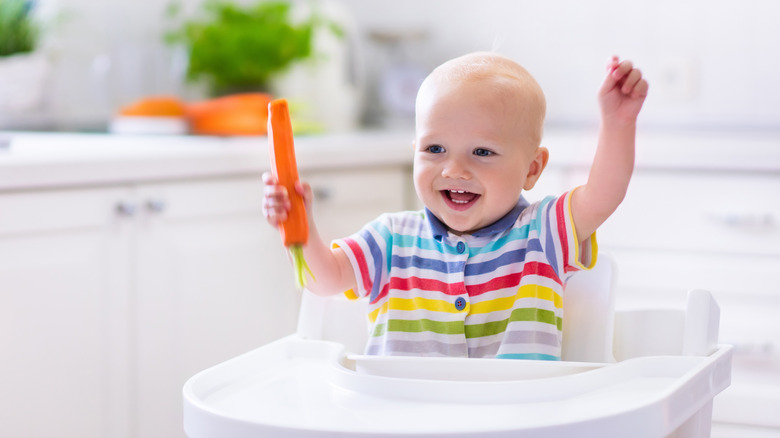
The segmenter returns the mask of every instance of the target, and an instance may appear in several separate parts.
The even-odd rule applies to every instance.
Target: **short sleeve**
[[[351,236],[333,241],[332,247],[342,249],[347,256],[354,272],[357,286],[355,290],[345,292],[346,296],[353,299],[367,296],[374,297],[378,296],[384,280],[388,274],[389,268],[387,264],[389,249],[392,245],[391,220],[389,215],[383,215],[365,226],[359,231]]]
[[[598,251],[597,241],[595,233],[580,242],[580,238],[577,234],[574,224],[571,207],[571,198],[575,189],[557,198],[553,197],[545,198],[538,207],[537,216],[541,244],[548,260],[557,272],[560,279],[564,281],[572,274],[577,271],[591,269],[596,263]]]
[[[593,268],[596,264],[598,253],[598,248],[595,230],[591,235],[581,240],[581,236],[578,235],[574,224],[571,206],[572,195],[580,187],[578,187],[564,195],[563,200],[564,208],[564,218],[562,225],[566,231],[569,244],[569,256],[566,262],[566,266],[573,270],[588,270]]]

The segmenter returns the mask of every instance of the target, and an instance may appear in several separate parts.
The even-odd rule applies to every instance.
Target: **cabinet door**
[[[127,404],[128,387],[127,352],[127,289],[131,283],[127,277],[127,247],[132,231],[125,217],[116,214],[116,203],[127,194],[125,188],[0,194],[0,389],[0,437],[125,437],[128,429]]]
[[[181,389],[186,379],[205,369],[295,331],[300,297],[294,286],[294,278],[277,231],[266,223],[261,208],[263,186],[259,177],[252,177],[163,184],[139,187],[136,198],[144,213],[138,217],[136,346],[138,437],[182,437]]]

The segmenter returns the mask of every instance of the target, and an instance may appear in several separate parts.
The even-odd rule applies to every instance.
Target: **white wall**
[[[48,86],[49,91],[43,114],[46,124],[65,129],[104,129],[107,120],[119,107],[145,95],[161,93],[175,93],[180,92],[181,60],[162,43],[165,26],[164,12],[168,2],[164,0],[107,0],[98,2],[91,0],[38,0],[38,6],[45,10],[46,21],[45,48],[53,63],[54,70]]]
[[[431,66],[447,58],[472,50],[489,50],[497,44],[498,50],[517,59],[538,78],[548,97],[550,123],[593,122],[596,90],[600,84],[605,62],[613,53],[632,59],[643,69],[651,84],[651,92],[642,117],[647,124],[719,127],[780,127],[780,2],[769,0],[549,0],[545,1],[515,0],[396,0],[389,2],[378,0],[345,0],[365,28],[387,28],[426,29],[432,37],[417,53],[420,62]]]
[[[614,53],[635,60],[651,82],[651,93],[642,116],[643,124],[664,127],[695,127],[780,129],[780,65],[780,2],[769,0],[588,0],[337,0],[352,11],[362,37],[372,30],[425,31],[429,37],[409,48],[409,60],[426,71],[447,58],[470,51],[497,49],[523,63],[538,79],[547,93],[550,125],[591,124],[595,121],[595,93],[600,83],[606,60]],[[48,40],[57,68],[49,93],[48,114],[60,127],[99,125],[119,106],[146,94],[183,91],[176,80],[182,69],[181,61],[161,44],[166,0],[40,0],[46,5],[64,11],[64,18]],[[376,44],[363,38],[364,61],[370,79],[377,76],[377,66],[386,64]],[[201,0],[185,0],[186,7],[194,8]]]

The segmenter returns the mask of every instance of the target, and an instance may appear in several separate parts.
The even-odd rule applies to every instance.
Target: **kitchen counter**
[[[205,177],[240,173],[259,173],[269,168],[268,144],[266,137],[238,137],[232,138],[181,136],[126,136],[94,134],[5,133],[5,137],[10,139],[5,147],[0,146],[0,190],[26,189],[59,186],[76,186],[97,183],[115,183],[169,180],[185,177]],[[344,167],[356,165],[388,165],[411,162],[412,154],[409,142],[400,135],[388,134],[357,133],[355,134],[296,138],[296,149],[300,170]]]
[[[269,162],[267,140],[263,137],[129,136],[89,134],[7,132],[0,134],[0,190],[9,190],[64,186],[77,186],[95,183],[123,183],[129,181],[157,181],[196,176],[207,177],[239,172],[258,173],[268,169]],[[752,133],[650,132],[640,131],[638,141],[637,168],[663,168],[720,171],[720,170],[780,173],[780,133]],[[406,163],[411,163],[413,134],[402,132],[362,132],[357,133],[296,138],[296,151],[300,170]],[[596,131],[550,129],[545,134],[544,145],[552,151],[549,166],[588,169],[595,146]]]
[[[643,169],[659,169],[717,171],[738,171],[780,173],[780,131],[759,132],[755,131],[666,131],[644,130],[640,128],[637,135],[636,167]],[[596,145],[597,131],[565,130],[546,130],[543,143],[551,152],[550,165],[585,166],[589,168]]]

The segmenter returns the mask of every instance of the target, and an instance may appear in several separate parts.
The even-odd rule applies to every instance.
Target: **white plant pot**
[[[0,57],[0,113],[20,113],[32,111],[40,107],[45,94],[45,85],[49,71],[49,62],[45,54],[37,52],[32,52],[4,57]]]

